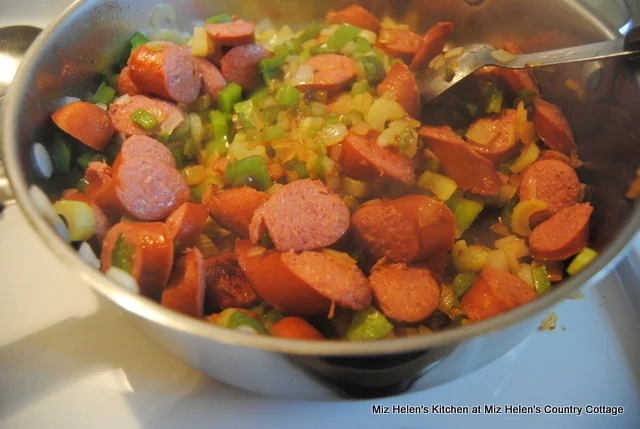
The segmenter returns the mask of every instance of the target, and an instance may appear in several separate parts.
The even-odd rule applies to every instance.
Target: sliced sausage
[[[461,303],[470,321],[475,322],[496,316],[509,310],[527,303],[535,299],[537,295],[533,288],[518,277],[506,271],[485,268],[478,278],[462,298]]]
[[[400,323],[417,323],[425,319],[438,308],[440,301],[440,287],[427,268],[408,267],[404,264],[391,264],[374,267],[369,279],[376,304],[387,318]]]
[[[164,219],[190,198],[190,189],[182,175],[173,167],[151,156],[139,156],[123,161],[115,173],[116,194],[127,212],[132,216],[138,219],[151,221]]]
[[[112,170],[116,172],[123,161],[138,156],[149,156],[157,159],[175,168],[176,166],[176,162],[171,152],[166,146],[154,139],[143,135],[133,135],[125,140],[122,145],[120,151],[113,164]]]
[[[428,30],[422,39],[418,49],[410,63],[409,68],[413,71],[426,67],[433,58],[442,53],[446,41],[446,37],[454,31],[454,23],[448,22],[439,22]]]
[[[371,130],[367,135],[362,136],[350,133],[343,142],[343,149],[341,161],[342,168],[345,173],[355,178],[367,181],[382,177],[387,177],[392,178],[408,185],[415,183],[415,175],[413,162],[408,158],[401,154],[392,150],[378,146],[376,140],[379,135]]]
[[[500,187],[500,179],[492,163],[478,153],[449,127],[439,127],[423,126],[418,131],[419,135],[423,138],[427,147],[434,152],[442,164],[445,174],[454,179],[460,189],[467,190],[480,195],[497,195]]]
[[[119,240],[126,250],[125,255],[130,254],[130,273],[137,283],[142,294],[155,299],[159,298],[168,280],[173,262],[174,248],[165,223],[155,222],[147,223],[119,223],[109,230],[104,240],[101,255],[101,268],[104,273],[112,266],[114,254]],[[126,260],[122,254],[120,259]]]
[[[327,24],[348,24],[371,31],[377,34],[380,30],[380,24],[379,20],[360,5],[352,5],[344,9],[337,11],[330,10],[326,16]]]
[[[215,311],[223,310],[227,308],[247,308],[258,304],[261,299],[256,293],[247,277],[244,274],[235,255],[227,253],[205,259],[206,289],[205,297],[207,306]]]
[[[181,119],[176,126],[180,126],[184,121],[185,116],[181,109],[169,102],[163,100],[151,98],[144,95],[136,95],[126,98],[117,100],[111,104],[108,109],[108,113],[112,120],[115,130],[128,136],[133,135],[143,135],[152,136],[158,133],[160,126],[167,118],[179,115]],[[154,130],[148,131],[143,128],[131,120],[131,116],[137,109],[142,109],[151,114],[157,121],[159,126]]]
[[[228,23],[206,24],[205,28],[209,36],[217,43],[224,46],[236,46],[254,43],[255,39],[255,25],[251,22],[240,20],[239,20]]]
[[[376,46],[393,58],[400,58],[406,63],[410,62],[422,44],[422,38],[417,34],[409,30],[397,28],[382,28],[376,42]]]
[[[212,218],[222,227],[238,234],[242,238],[249,239],[249,226],[256,210],[261,206],[269,199],[268,195],[249,187],[234,188],[221,191],[216,186],[211,186],[204,190],[202,199],[203,203],[208,210]]]
[[[518,155],[519,149],[516,130],[516,122],[517,114],[514,109],[505,109],[496,116],[481,118],[475,121],[469,128],[470,132],[475,127],[479,127],[490,131],[488,142],[482,143],[477,143],[470,139],[469,142],[476,151],[489,160],[496,166],[498,166],[514,158]]]
[[[128,60],[129,72],[132,81],[141,91],[181,103],[193,103],[199,95],[201,87],[201,78],[196,69],[194,58],[184,47],[165,42],[153,42],[139,46],[132,54]]]
[[[208,211],[204,205],[189,202],[185,202],[167,218],[166,222],[171,238],[173,239],[175,251],[178,253],[184,250],[195,246],[209,216]]]
[[[536,226],[529,237],[529,244],[532,256],[537,260],[542,261],[558,261],[566,259],[577,254],[586,246],[589,234],[589,221],[593,208],[589,203],[575,205],[564,209],[555,214],[549,219]]]
[[[57,126],[66,133],[92,148],[102,152],[112,138],[114,131],[114,126],[111,119],[106,111],[96,105],[80,101],[70,103],[59,109],[50,116]]]
[[[202,80],[202,92],[209,94],[214,102],[217,102],[219,92],[225,87],[227,83],[224,77],[218,68],[208,60],[198,57],[193,57],[196,65],[196,70],[201,74]]]
[[[99,205],[90,197],[86,194],[74,189],[69,189],[64,192],[61,197],[62,200],[80,201],[88,204],[91,208],[96,220],[96,228],[95,235],[99,242],[103,240],[107,232],[112,226],[111,222]]]
[[[561,161],[569,165],[573,168],[578,168],[584,165],[577,156],[568,156],[560,152],[550,149],[542,150],[537,160],[552,159]]]
[[[402,106],[406,113],[419,120],[421,112],[421,103],[418,88],[414,76],[406,65],[401,62],[395,62],[381,83],[377,86],[377,92],[379,96],[394,99]]]
[[[570,156],[572,152],[577,151],[577,147],[569,124],[559,107],[540,98],[534,99],[534,112],[532,118],[536,132],[545,144],[552,149]]]
[[[85,176],[88,184],[85,190],[86,194],[104,211],[113,218],[119,218],[125,211],[124,207],[121,202],[116,193],[116,189],[112,169],[105,162],[91,162],[85,172]]]
[[[172,272],[167,285],[162,294],[161,299],[161,304],[166,307],[184,314],[197,318],[202,318],[204,313],[205,277],[204,263],[202,253],[197,249],[190,249],[181,258],[177,260],[176,265]]]
[[[312,325],[304,319],[299,317],[286,317],[273,325],[271,329],[271,335],[275,337],[300,340],[323,340],[324,338],[322,334]]]
[[[229,82],[234,82],[241,86],[243,90],[249,92],[257,88],[261,83],[261,79],[259,71],[259,63],[264,59],[271,57],[271,53],[259,46],[254,44],[249,44],[234,47],[222,57],[221,64],[221,71],[224,78]]]
[[[530,219],[530,224],[534,226],[549,218],[563,209],[573,206],[578,203],[580,192],[580,182],[574,169],[564,162],[554,159],[546,159],[537,161],[524,170],[519,187],[519,197],[521,201],[533,199],[544,200],[547,204],[547,209],[533,214]]]
[[[330,246],[339,240],[346,232],[349,226],[350,218],[350,212],[342,198],[322,182],[305,179],[292,182],[284,186],[274,194],[271,198],[255,211],[249,229],[249,235],[252,243],[258,243],[263,233],[267,231],[276,248],[282,252],[290,250],[299,251],[316,249]]]
[[[135,95],[142,94],[142,92],[133,82],[130,75],[129,66],[123,68],[118,76],[117,83],[117,92],[119,95],[123,95],[127,94],[131,96]]]
[[[506,85],[509,90],[516,92],[526,89],[532,90],[537,93],[539,93],[539,89],[537,83],[531,70],[501,68],[497,68],[495,72],[500,80]],[[514,55],[519,55],[523,53],[519,47],[512,43],[506,42],[504,50]]]
[[[321,54],[313,57],[305,62],[302,66],[310,66],[313,72],[313,83],[298,84],[297,87],[303,90],[315,89],[320,90],[325,90],[330,93],[335,93],[339,91],[350,81],[357,75],[356,62],[352,59],[343,55],[333,54]]]

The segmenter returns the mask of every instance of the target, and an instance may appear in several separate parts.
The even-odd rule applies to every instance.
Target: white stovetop
[[[339,402],[335,403],[284,401],[257,396],[213,381],[180,363],[148,341],[125,321],[111,304],[99,298],[71,272],[57,261],[31,229],[17,207],[10,207],[0,217],[0,413],[0,429],[112,429],[271,428],[338,427],[454,429],[459,428],[636,428],[640,427],[640,336],[639,303],[629,304],[617,279],[612,277],[587,293],[584,299],[563,302],[555,310],[559,317],[558,330],[537,332],[504,357],[471,375],[429,391],[380,401]],[[373,402],[389,405],[484,405],[614,405],[624,407],[624,414],[613,417],[604,415],[429,415],[372,415],[371,406]],[[67,0],[56,0],[30,10],[26,1],[2,0],[0,26],[17,21],[42,26]],[[627,286],[638,287],[638,279],[625,279]]]

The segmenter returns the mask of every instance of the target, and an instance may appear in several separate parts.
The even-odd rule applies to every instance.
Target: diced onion
[[[192,56],[205,57],[209,54],[209,45],[210,44],[209,37],[204,27],[195,27],[193,32],[193,36],[190,41],[191,47],[191,52]]]
[[[518,58],[514,55],[502,49],[500,49],[492,52],[491,51],[491,56],[498,61],[502,63],[507,63],[512,61]]]
[[[484,118],[474,122],[468,129],[465,135],[467,139],[472,141],[475,143],[483,145],[487,145],[496,138],[497,134],[501,131],[495,126],[495,122],[488,118]]]
[[[53,167],[51,158],[48,152],[42,143],[37,142],[32,145],[32,160],[37,173],[41,178],[45,179],[49,179],[53,172]]]
[[[377,41],[377,34],[369,30],[363,29],[359,34],[359,36],[367,40],[371,45],[375,45],[376,41]]]
[[[150,24],[152,28],[157,29],[168,28],[172,28],[176,26],[177,22],[177,14],[174,8],[170,5],[160,4],[161,5],[156,5],[152,11],[150,18]]]
[[[533,278],[532,271],[533,267],[529,264],[520,264],[520,268],[517,274],[517,276],[527,283],[528,285],[533,286]]]
[[[131,98],[129,94],[125,94],[115,99],[111,104],[119,105],[123,105],[129,103]]]
[[[345,46],[340,49],[340,53],[344,54],[345,55],[350,55],[356,52],[357,48],[357,43],[356,45],[355,41],[349,41]]]
[[[443,55],[441,54],[435,57],[429,62],[428,67],[434,70],[439,70],[445,66],[446,64],[446,60],[445,60]]]
[[[291,78],[290,83],[292,85],[300,85],[309,84],[313,83],[314,77],[313,68],[308,65],[301,65],[298,69],[294,76]]]
[[[100,261],[89,244],[85,241],[86,242],[82,242],[78,249],[78,253],[81,258],[88,264],[94,268],[99,269],[101,264]]]
[[[378,97],[372,104],[367,114],[367,121],[373,130],[380,132],[384,130],[386,122],[401,119],[404,117],[405,113],[401,105],[395,101]]]
[[[457,189],[457,185],[455,181],[448,177],[428,170],[425,170],[418,180],[417,185],[431,192],[439,198],[442,202],[449,200]]]
[[[183,124],[184,120],[184,117],[181,112],[176,111],[170,115],[165,121],[163,121],[159,128],[159,133],[164,134],[171,135],[176,128]]]
[[[484,267],[487,268],[491,268],[504,271],[509,271],[509,264],[506,253],[502,250],[496,250],[488,252],[486,261]]]
[[[114,281],[125,289],[132,293],[139,294],[140,290],[138,285],[136,281],[130,274],[123,270],[112,265],[105,273],[107,277]]]
[[[202,125],[202,121],[200,117],[197,113],[190,113],[188,116],[189,127],[191,132],[191,137],[196,147],[201,148],[202,146],[202,142],[204,134],[203,126]]]
[[[521,236],[526,237],[531,234],[530,223],[530,217],[537,212],[547,209],[547,203],[542,200],[533,199],[529,200],[525,200],[521,201],[514,207],[511,219],[511,228],[514,233]]]
[[[348,130],[346,126],[339,122],[338,123],[330,124],[323,127],[320,132],[319,136],[327,147],[334,145],[341,142],[345,139],[348,134]]]
[[[466,240],[458,240],[454,245],[451,251],[451,258],[454,266],[459,272],[478,273],[483,269],[487,261],[489,253],[488,249],[482,246],[477,245],[467,246]]]
[[[86,241],[94,235],[96,227],[96,219],[93,210],[89,204],[81,201],[63,200],[58,200],[53,206],[56,213],[64,218],[68,226],[69,236],[72,241]]]
[[[443,57],[446,59],[452,59],[458,57],[464,53],[464,47],[460,46],[448,50],[444,53]]]

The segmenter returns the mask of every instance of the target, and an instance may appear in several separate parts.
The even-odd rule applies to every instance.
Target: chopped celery
[[[224,180],[229,184],[236,187],[243,186],[250,186],[262,191],[268,189],[271,185],[271,179],[263,159],[261,156],[255,155],[238,161],[229,163],[226,168],[224,174]]]
[[[81,177],[76,184],[76,187],[79,191],[84,192],[85,192],[86,188],[87,187],[89,183],[86,177]]]
[[[393,330],[393,326],[380,311],[373,307],[370,307],[366,309],[355,313],[347,330],[346,337],[349,340],[376,340],[384,337]]]
[[[366,198],[371,192],[371,187],[368,183],[358,180],[357,180],[345,175],[341,175],[341,190],[346,194],[358,198]]]
[[[241,311],[234,311],[229,318],[227,322],[226,327],[232,329],[237,329],[241,327],[247,327],[253,330],[258,333],[263,334],[267,333],[266,329],[261,325],[259,321],[245,313]]]
[[[260,61],[259,66],[259,70],[263,77],[264,82],[266,83],[271,80],[276,79],[281,79],[282,77],[281,65],[284,63],[285,56],[276,54],[274,57],[268,58]]]
[[[503,100],[503,92],[499,90],[496,86],[491,86],[485,96],[485,111],[489,113],[499,113],[502,108]]]
[[[132,115],[131,113],[130,119],[135,123],[139,125],[143,128],[148,131],[152,131],[156,128],[158,124],[156,118],[149,113],[145,110],[139,107]]]
[[[222,112],[230,114],[234,112],[234,105],[242,99],[242,87],[237,84],[232,82],[226,85],[218,94],[218,104],[219,108]]]
[[[567,272],[571,275],[575,275],[593,261],[599,255],[596,251],[590,248],[586,247],[572,260],[567,269]]]
[[[457,298],[459,298],[466,293],[466,292],[472,285],[476,281],[477,277],[474,273],[459,273],[454,279],[452,283],[451,287]]]
[[[326,42],[328,48],[338,50],[345,46],[349,42],[355,39],[359,34],[361,30],[354,26],[347,24],[341,24],[335,31]]]
[[[448,201],[457,189],[457,185],[456,182],[449,178],[429,170],[425,170],[418,180],[417,185],[431,192],[442,201]]]
[[[317,37],[320,33],[321,29],[319,24],[315,21],[305,28],[305,30],[299,35],[300,42],[304,43],[304,42]]]
[[[298,174],[298,179],[308,178],[309,176],[307,168],[306,163],[302,162],[297,159],[292,159],[285,164],[285,166],[288,170],[292,170]]]
[[[363,53],[365,53],[371,51],[372,47],[368,40],[362,37],[356,37],[355,41],[356,45],[356,52]]]
[[[215,140],[220,141],[229,142],[231,139],[231,126],[228,114],[215,110],[210,112],[209,119],[211,124],[213,135]]]
[[[234,111],[238,116],[240,120],[243,129],[252,128],[256,128],[252,118],[254,111],[254,106],[253,101],[249,100],[239,102],[234,105]]]
[[[221,140],[215,139],[217,140],[212,140],[206,143],[204,149],[207,154],[211,154],[215,151],[221,156],[226,156],[228,152],[229,144],[227,140]]]
[[[446,203],[454,214],[457,229],[462,232],[468,229],[473,223],[479,214],[483,209],[483,205],[475,201],[459,197],[451,197]]]
[[[188,159],[193,159],[197,156],[198,148],[194,141],[190,138],[188,138],[185,143],[183,147],[183,155]]]
[[[269,142],[283,139],[287,136],[285,130],[282,126],[276,125],[268,126],[263,130],[264,139]]]
[[[59,136],[55,136],[53,144],[50,150],[50,155],[52,159],[55,171],[61,174],[65,174],[69,173],[70,168],[71,164],[71,145],[66,140]]]
[[[282,85],[278,90],[276,94],[276,98],[279,105],[287,107],[295,107],[302,95],[300,91],[296,88],[292,86],[286,85]]]
[[[283,313],[276,309],[272,309],[262,316],[262,320],[266,323],[276,323],[282,319],[284,318],[284,317]]]
[[[362,94],[366,92],[372,92],[372,88],[367,80],[362,80],[357,82],[356,82],[352,85],[351,94],[351,95],[355,95]]]
[[[201,181],[198,185],[191,188],[191,201],[198,204],[202,203],[202,196],[206,188],[211,185],[215,185],[220,187],[223,185],[216,175],[207,176],[202,182]]]
[[[386,74],[382,63],[376,56],[372,55],[368,55],[361,58],[359,60],[365,71],[366,77],[369,82],[377,82],[383,79]]]
[[[130,38],[131,48],[131,52],[135,51],[138,47],[149,42],[149,40],[146,36],[139,32],[137,32]]]
[[[99,104],[109,105],[114,98],[116,93],[115,89],[107,85],[106,82],[102,82],[98,88],[93,98],[94,103]]]
[[[544,265],[540,266],[532,269],[533,286],[535,290],[538,294],[542,294],[550,290],[551,286],[548,274]]]
[[[129,244],[125,241],[125,237],[124,234],[120,234],[117,239],[114,249],[112,252],[111,257],[112,266],[114,266],[123,270],[126,272],[131,274],[133,266],[133,254],[135,249],[133,245]]]
[[[171,144],[170,143],[169,148],[176,162],[176,167],[179,169],[183,168],[185,164],[184,159],[184,155],[183,151],[184,147],[182,142],[175,142]]]
[[[224,13],[226,14],[220,14],[207,19],[206,20],[205,22],[210,24],[229,23],[233,21],[232,17],[228,14]]]

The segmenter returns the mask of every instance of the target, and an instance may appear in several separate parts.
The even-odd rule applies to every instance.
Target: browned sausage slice
[[[123,68],[118,76],[117,83],[117,92],[119,95],[123,95],[127,94],[131,96],[140,94],[143,92],[132,82],[128,66]]]
[[[476,151],[489,160],[495,165],[498,166],[518,156],[519,148],[516,131],[516,119],[517,115],[515,109],[505,109],[496,116],[481,118],[477,120],[468,128],[470,132],[475,126],[489,131],[488,141],[479,143],[474,141],[468,137],[469,142]],[[467,136],[471,135],[468,131]]]
[[[577,147],[569,124],[559,107],[542,99],[538,98],[534,102],[534,111],[532,119],[537,133],[546,145],[552,149],[570,156],[573,151],[577,151]]]
[[[426,67],[433,58],[442,53],[446,41],[446,37],[453,32],[454,26],[452,23],[447,21],[448,22],[439,22],[429,29],[422,39],[421,43],[410,64],[409,68],[413,71]]]
[[[238,234],[242,238],[249,239],[249,226],[256,210],[261,206],[269,199],[268,195],[249,187],[236,188],[220,191],[216,186],[211,186],[204,190],[202,201],[209,211],[212,218],[222,227]]]
[[[214,102],[216,102],[218,98],[218,93],[226,86],[227,82],[218,68],[208,60],[198,57],[194,57],[197,71],[202,75],[202,91],[207,94],[209,94]]]
[[[114,131],[114,126],[111,119],[105,110],[93,104],[79,101],[70,103],[59,109],[50,116],[57,126],[66,133],[77,139],[88,146],[99,151],[103,150],[112,138]]]
[[[85,176],[87,180],[88,184],[85,190],[86,194],[104,211],[113,218],[118,218],[126,211],[116,193],[116,188],[112,169],[105,162],[91,162],[85,172]]]
[[[529,243],[532,256],[537,260],[542,261],[558,261],[566,259],[577,254],[586,246],[589,234],[589,221],[593,208],[588,202],[584,204],[577,204],[571,207],[563,209],[541,224],[534,228],[529,238]]]
[[[138,219],[151,221],[164,219],[185,202],[189,200],[190,194],[190,189],[182,175],[173,167],[153,157],[147,156],[139,156],[123,161],[115,173],[116,194],[129,214]]]
[[[143,95],[137,95],[118,99],[111,104],[108,109],[108,113],[112,120],[115,130],[128,136],[133,135],[145,135],[152,136],[158,133],[162,123],[170,117],[179,115],[181,119],[176,126],[180,126],[184,121],[185,116],[181,109],[169,102],[163,100],[151,98]],[[142,109],[151,114],[157,121],[159,126],[154,130],[148,131],[143,128],[131,120],[131,116],[137,109]]]
[[[189,202],[185,202],[167,218],[166,222],[170,235],[174,242],[174,247],[176,252],[180,252],[184,250],[195,246],[209,216],[207,209],[201,204],[197,204]]]
[[[143,135],[133,135],[124,141],[120,151],[114,162],[111,170],[116,171],[123,161],[138,156],[151,156],[175,168],[176,164],[175,159],[170,151],[166,146],[154,139]]]
[[[547,209],[533,214],[530,219],[530,225],[536,225],[552,216],[561,210],[577,204],[580,196],[580,185],[578,177],[574,169],[563,161],[552,159],[538,160],[523,172],[519,188],[519,197],[521,201],[533,199],[544,200],[547,204]]]
[[[286,317],[273,325],[271,329],[271,335],[275,337],[302,340],[323,340],[324,338],[320,332],[308,322],[304,319],[299,317]]]
[[[341,162],[343,171],[349,175],[355,178],[366,181],[381,177],[387,177],[392,178],[408,185],[415,183],[415,175],[413,163],[410,159],[397,152],[378,146],[376,141],[379,134],[371,131],[365,136],[361,136],[351,133],[347,137],[343,143],[343,150]]]
[[[206,292],[205,297],[207,306],[215,311],[223,310],[227,308],[247,308],[259,303],[260,299],[252,287],[250,282],[243,272],[239,265],[235,255],[226,253],[209,258],[205,260],[206,287]]]
[[[254,43],[255,39],[255,26],[253,23],[241,20],[237,20],[229,23],[210,24],[206,24],[205,28],[210,37],[219,44],[225,46],[236,46]]]
[[[404,264],[391,264],[374,267],[369,279],[375,301],[380,309],[387,318],[400,323],[417,323],[427,318],[433,311],[437,309],[440,302],[440,288],[428,269],[417,267],[408,267]]]
[[[100,207],[93,199],[86,194],[81,192],[76,189],[70,189],[63,192],[61,199],[64,200],[79,201],[87,204],[91,207],[96,220],[96,227],[95,236],[100,242],[104,239],[107,232],[112,226],[111,222]]]
[[[419,120],[421,112],[421,103],[418,88],[414,76],[404,63],[400,62],[396,62],[392,66],[386,76],[376,89],[379,96],[394,99],[402,106],[406,113]]]
[[[311,67],[313,74],[313,82],[296,85],[299,88],[303,90],[315,89],[320,90],[325,90],[330,93],[334,93],[339,91],[350,81],[355,77],[357,70],[355,61],[348,57],[336,54],[324,54],[315,56],[305,62],[303,66]]]
[[[204,263],[202,253],[197,249],[190,249],[176,263],[176,265],[172,272],[167,285],[162,294],[161,300],[161,304],[166,307],[184,314],[197,318],[202,318],[204,313],[205,278]]]
[[[221,64],[221,73],[228,82],[234,82],[238,84],[246,91],[251,91],[261,84],[261,79],[258,66],[263,59],[269,58],[271,54],[260,46],[253,44],[249,44],[234,47],[222,57]]]
[[[351,5],[344,9],[337,11],[330,10],[326,16],[327,24],[348,24],[371,31],[377,34],[380,30],[380,24],[379,20],[360,5]]]
[[[423,126],[418,131],[419,135],[423,137],[426,145],[438,158],[442,164],[445,174],[453,179],[461,189],[470,191],[480,195],[497,195],[500,187],[500,179],[492,163],[478,153],[449,127],[439,127]]]
[[[410,62],[422,44],[422,38],[417,34],[409,30],[397,28],[382,28],[376,42],[376,46],[381,49],[393,58],[400,58],[406,63]]]
[[[516,92],[527,89],[532,90],[537,93],[540,92],[532,71],[528,70],[500,68],[496,68],[495,72],[498,76],[512,92]],[[504,49],[508,52],[515,55],[519,55],[523,53],[518,46],[506,41]]]
[[[143,92],[166,98],[175,102],[188,103],[194,102],[199,95],[201,87],[201,78],[195,67],[194,57],[184,47],[165,42],[151,42],[137,48],[131,55],[128,61],[129,74],[134,85]]]
[[[160,298],[161,293],[165,286],[169,277],[173,263],[174,248],[165,223],[155,222],[148,223],[119,223],[109,230],[104,240],[101,255],[101,268],[104,273],[113,265],[114,252],[119,239],[131,255],[130,264],[130,275],[136,280],[142,294],[155,299]]]
[[[348,208],[339,195],[321,182],[307,179],[292,182],[284,186],[279,190],[255,212],[249,228],[250,241],[257,244],[266,229],[277,250],[283,252],[290,250],[298,251],[318,249],[332,245],[344,235],[349,227],[350,213]]]
[[[488,268],[484,269],[476,281],[462,298],[461,302],[466,313],[470,321],[475,322],[495,316],[514,308],[525,304],[535,299],[537,295],[533,288],[518,277],[508,272]]]

